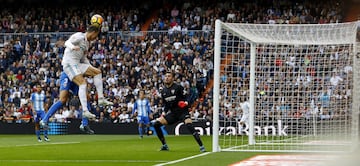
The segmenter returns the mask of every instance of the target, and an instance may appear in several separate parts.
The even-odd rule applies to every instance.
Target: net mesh
[[[219,145],[222,150],[287,151],[341,151],[351,148],[355,127],[358,132],[358,125],[354,125],[353,98],[354,73],[353,68],[354,64],[353,47],[353,38],[347,30],[353,28],[353,25],[347,24],[335,27],[331,25],[323,26],[301,26],[295,27],[259,25],[223,24],[228,26],[221,31],[221,47],[219,123]],[[250,41],[255,41],[256,56],[255,61],[255,88],[254,123],[255,145],[248,145],[249,123],[250,56]],[[316,34],[315,36],[309,37],[310,34]],[[334,40],[341,38],[341,42]]]

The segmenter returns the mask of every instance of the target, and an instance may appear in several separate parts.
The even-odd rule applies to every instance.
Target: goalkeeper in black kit
[[[171,72],[166,72],[164,82],[165,86],[161,93],[164,104],[164,110],[166,114],[152,122],[158,137],[162,144],[160,151],[168,151],[169,149],[161,129],[161,125],[170,125],[180,121],[184,122],[187,128],[192,134],[200,147],[200,152],[205,152],[205,147],[204,147],[199,135],[192,124],[192,119],[191,121],[190,115],[188,111],[188,104],[185,97],[185,93],[184,89],[181,85],[174,83],[174,74]]]

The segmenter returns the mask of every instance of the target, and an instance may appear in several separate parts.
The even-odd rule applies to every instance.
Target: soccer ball
[[[102,24],[104,20],[102,16],[98,14],[96,14],[92,16],[90,21],[91,25],[98,27],[100,27]]]
[[[147,135],[153,135],[153,131],[152,130],[148,130]]]

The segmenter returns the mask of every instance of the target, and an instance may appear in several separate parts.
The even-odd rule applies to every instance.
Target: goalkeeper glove
[[[184,107],[188,106],[188,102],[186,101],[180,101],[179,100],[178,105],[180,108],[186,108]]]

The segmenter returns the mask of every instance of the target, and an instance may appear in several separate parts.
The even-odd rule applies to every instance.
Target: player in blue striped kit
[[[151,133],[150,129],[149,131],[150,124],[150,120],[149,118],[151,115],[150,103],[148,99],[145,98],[145,92],[144,90],[140,90],[139,93],[139,97],[134,104],[132,115],[137,115],[137,120],[139,125],[138,128],[140,138],[143,138],[143,125],[145,125],[145,133],[148,135],[152,134]]]
[[[60,93],[59,100],[52,105],[49,109],[49,111],[45,114],[44,118],[40,121],[40,125],[44,127],[44,126],[47,127],[47,125],[49,118],[55,114],[69,99],[69,92],[73,94],[78,94],[79,87],[76,84],[69,80],[68,76],[63,72],[62,72],[60,76]],[[88,124],[88,118],[82,116],[82,123],[79,129],[89,134],[94,134],[94,131],[90,129],[89,125]],[[90,103],[86,106],[90,107]],[[91,110],[89,107],[88,110]]]
[[[39,121],[44,118],[45,112],[45,107],[46,97],[40,85],[38,85],[34,90],[34,91],[31,95],[32,108],[34,116],[35,126],[35,133],[39,142],[42,142],[42,140],[40,136],[40,126]],[[44,129],[43,133],[44,135],[44,140],[46,141],[50,141],[50,139],[48,137],[47,129]]]

